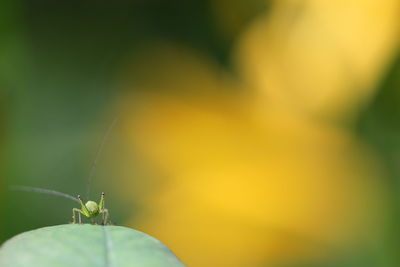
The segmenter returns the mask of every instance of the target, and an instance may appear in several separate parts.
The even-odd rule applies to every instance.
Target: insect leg
[[[81,209],[80,212],[84,215],[88,217],[90,216],[90,213],[83,202],[79,194],[77,197],[81,205]]]
[[[99,202],[99,210],[102,211],[104,209],[105,205],[105,194],[103,191],[101,194],[101,198]]]
[[[108,223],[109,217],[109,213],[108,209],[104,209],[100,212],[102,213],[102,218],[103,222],[102,220],[102,225],[107,225]]]
[[[73,220],[72,223],[75,224],[76,224],[76,216],[75,211],[76,213],[76,208],[73,208],[72,211],[73,212],[72,219]]]
[[[76,212],[78,213],[78,217],[79,223],[80,224],[82,223],[81,218],[81,212],[83,215],[83,213],[80,209],[74,208],[73,209],[73,224],[77,223],[76,222],[76,218],[75,214]]]

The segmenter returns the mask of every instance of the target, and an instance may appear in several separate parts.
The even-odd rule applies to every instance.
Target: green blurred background
[[[21,232],[40,227],[70,222],[74,203],[57,197],[8,190],[9,185],[25,185],[52,189],[75,195],[85,195],[90,168],[103,134],[115,116],[119,119],[105,146],[90,187],[92,199],[98,200],[101,191],[106,191],[106,201],[114,223],[142,230],[165,243],[190,266],[400,266],[400,222],[400,56],[400,3],[396,0],[368,1],[270,0],[230,1],[222,0],[55,1],[4,0],[0,4],[0,73],[1,165],[0,242]]]

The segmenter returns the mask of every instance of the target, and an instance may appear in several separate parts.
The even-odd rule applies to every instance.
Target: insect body
[[[81,222],[81,214],[82,214],[87,217],[87,218],[92,219],[96,217],[101,214],[102,216],[102,225],[109,224],[108,220],[109,214],[108,210],[104,208],[104,191],[101,195],[101,199],[98,205],[95,201],[88,200],[85,205],[81,198],[79,194],[78,197],[77,197],[81,205],[81,209],[75,208],[74,207],[72,211],[73,213],[72,220],[73,218],[73,223],[76,223],[76,218],[75,214],[78,213],[78,220],[80,224]]]

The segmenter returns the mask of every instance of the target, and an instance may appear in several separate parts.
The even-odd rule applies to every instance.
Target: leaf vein
[[[112,267],[113,265],[111,258],[112,244],[111,238],[110,237],[108,231],[107,231],[105,226],[102,227],[104,236],[105,258],[105,266],[108,267]]]

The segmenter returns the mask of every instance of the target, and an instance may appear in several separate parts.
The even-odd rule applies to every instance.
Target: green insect
[[[92,223],[94,223],[94,219],[101,214],[102,220],[101,225],[107,225],[111,224],[109,217],[109,211],[105,207],[105,194],[103,191],[98,205],[95,201],[88,200],[85,204],[79,194],[76,198],[68,194],[53,190],[41,188],[24,186],[14,186],[10,188],[13,190],[32,192],[52,195],[59,196],[70,199],[77,202],[81,205],[81,209],[75,208],[72,209],[72,222],[73,224],[77,223],[76,218],[76,214],[78,214],[78,223],[81,224],[82,222],[81,215],[83,215],[90,219]]]
[[[79,194],[78,198],[81,205],[81,209],[75,208],[73,208],[73,223],[77,223],[76,222],[75,212],[77,212],[79,217],[79,223],[81,223],[81,214],[82,214],[91,219],[96,217],[101,214],[102,214],[102,224],[108,224],[108,220],[109,214],[108,210],[104,207],[104,192],[102,192],[101,197],[99,204],[95,202],[90,200],[85,203],[87,204],[84,204]]]
[[[48,194],[62,197],[78,202],[81,206],[81,208],[72,208],[72,223],[75,224],[77,223],[76,218],[76,214],[78,214],[78,223],[81,224],[82,220],[81,215],[83,215],[89,219],[90,219],[92,223],[95,223],[95,218],[101,215],[102,220],[101,225],[107,225],[111,224],[109,213],[108,209],[105,208],[105,194],[106,193],[102,192],[100,200],[98,204],[94,201],[90,200],[84,203],[80,195],[74,197],[68,194],[53,190],[35,187],[25,186],[13,186],[9,189],[21,191],[34,192],[44,194]],[[105,142],[108,136],[116,122],[116,119],[114,119],[103,138],[103,139],[98,150],[89,175],[87,187],[87,196],[91,195],[90,194],[90,183],[99,157],[103,148]]]

